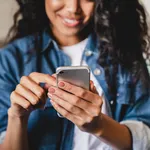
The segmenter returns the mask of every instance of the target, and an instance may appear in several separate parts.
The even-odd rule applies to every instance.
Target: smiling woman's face
[[[45,0],[45,4],[46,10],[47,15],[51,23],[51,27],[53,32],[59,35],[59,34],[65,36],[73,36],[77,35],[86,27],[93,15],[95,3],[94,0]]]

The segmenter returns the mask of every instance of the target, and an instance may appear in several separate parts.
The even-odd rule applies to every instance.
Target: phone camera
[[[60,71],[59,74],[63,74],[64,72],[65,71]]]

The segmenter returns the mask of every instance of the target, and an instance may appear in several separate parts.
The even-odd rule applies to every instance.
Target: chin
[[[75,31],[69,30],[71,31],[67,30],[69,31],[64,32],[66,31],[63,32],[61,31],[62,34],[66,36],[74,36],[78,35],[81,31]]]
[[[64,28],[61,28],[60,31],[61,33],[67,36],[74,36],[79,35],[82,31],[84,27],[80,28],[73,28],[75,29],[71,28],[73,29],[69,28],[71,29],[67,28],[68,29]]]

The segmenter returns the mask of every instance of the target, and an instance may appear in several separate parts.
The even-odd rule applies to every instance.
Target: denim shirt
[[[34,35],[28,36],[17,40],[8,45],[0,50],[0,133],[6,130],[8,118],[7,111],[10,106],[10,95],[11,93],[19,83],[22,76],[28,76],[32,72],[40,72],[52,75],[55,71],[57,67],[62,66],[71,66],[71,60],[62,52],[57,44],[45,30],[41,35],[42,42],[41,44],[40,51],[37,52]],[[99,54],[98,45],[97,39],[95,34],[91,34],[88,38],[88,43],[83,53],[82,59],[87,63],[102,88],[107,101],[109,102],[114,119],[119,122],[129,120],[136,120],[140,121],[149,126],[150,126],[150,104],[149,89],[142,88],[142,83],[140,79],[131,87],[131,82],[132,74],[127,71],[120,66],[118,66],[117,83],[117,94],[114,99],[109,93],[107,84],[105,78],[104,70],[97,62]],[[72,148],[74,124],[66,119],[59,118],[56,112],[52,106],[48,98],[44,110],[34,110],[30,115],[28,123],[28,131],[29,143],[31,150],[48,150],[46,149],[55,150],[59,149],[62,150],[71,150]]]

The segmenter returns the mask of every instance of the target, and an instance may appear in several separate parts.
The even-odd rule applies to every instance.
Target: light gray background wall
[[[0,0],[0,40],[2,40],[6,35],[8,31],[8,30],[13,23],[13,16],[16,11],[18,8],[16,3],[15,0]]]

